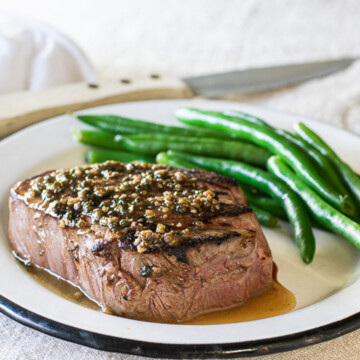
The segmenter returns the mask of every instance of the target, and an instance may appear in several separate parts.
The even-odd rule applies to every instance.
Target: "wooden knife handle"
[[[169,76],[161,75],[152,75],[148,76],[133,76],[117,80],[104,80],[97,85],[89,85],[83,82],[68,84],[34,92],[26,91],[0,95],[0,139],[12,133],[30,125],[57,115],[91,107],[121,102],[155,99],[189,98],[193,96],[192,92],[184,83],[177,79]]]

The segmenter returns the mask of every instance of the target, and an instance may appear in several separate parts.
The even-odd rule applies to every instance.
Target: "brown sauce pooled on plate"
[[[269,291],[250,300],[245,305],[228,310],[224,310],[210,313],[199,317],[190,321],[182,323],[188,325],[204,325],[221,324],[242,322],[261,319],[284,314],[293,310],[296,304],[296,300],[294,295],[277,281],[277,268],[274,263],[273,280],[273,284]],[[64,298],[75,303],[88,308],[99,311],[104,310],[98,304],[89,298],[77,287],[68,282],[57,277],[47,271],[34,266],[23,266],[32,278],[51,291]],[[108,314],[112,311],[105,310]]]
[[[87,296],[81,289],[69,282],[58,277],[50,272],[38,267],[34,266],[30,266],[22,265],[26,272],[36,281],[49,290],[58,295],[72,302],[91,309],[94,310],[101,311],[104,309],[94,301]],[[18,260],[22,261],[17,257]],[[106,310],[105,312],[110,313]]]

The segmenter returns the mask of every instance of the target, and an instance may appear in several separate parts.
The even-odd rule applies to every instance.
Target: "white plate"
[[[158,357],[207,357],[212,356],[225,357],[261,354],[303,346],[334,337],[354,329],[359,316],[360,304],[357,300],[360,295],[360,252],[345,241],[326,232],[316,231],[317,252],[312,265],[304,265],[298,255],[289,229],[285,226],[280,230],[264,229],[279,270],[279,281],[295,294],[297,301],[296,309],[288,314],[266,319],[234,324],[197,326],[191,325],[170,325],[137,321],[109,315],[77,305],[60,297],[43,287],[24,272],[12,256],[7,233],[8,211],[7,204],[10,187],[18,181],[46,170],[83,164],[86,147],[72,142],[69,128],[85,126],[68,116],[61,116],[28,128],[0,142],[0,165],[1,171],[0,194],[0,310],[24,324],[61,338],[102,349]],[[338,128],[297,116],[237,103],[195,100],[168,100],[125,103],[86,110],[82,113],[111,113],[168,124],[176,124],[172,114],[177,107],[187,106],[218,110],[225,109],[237,109],[256,115],[279,127],[291,129],[293,123],[303,121],[324,137],[333,147],[355,170],[360,171],[360,142],[358,137]]]

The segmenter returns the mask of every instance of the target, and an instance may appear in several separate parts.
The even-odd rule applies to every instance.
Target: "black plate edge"
[[[184,345],[145,342],[114,337],[91,332],[62,324],[32,312],[21,307],[0,295],[0,312],[19,323],[46,334],[64,340],[100,350],[111,352],[116,352],[147,357],[168,358],[182,359],[187,358],[229,358],[251,356],[258,356],[280,352],[288,351],[330,340],[360,328],[360,313],[355,314],[343,320],[307,331],[284,336],[261,340],[226,344]]]

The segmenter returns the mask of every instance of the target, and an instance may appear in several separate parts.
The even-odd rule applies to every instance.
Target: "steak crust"
[[[254,213],[247,205],[247,200],[234,179],[213,173],[199,170],[174,169],[161,165],[146,165],[155,171],[164,169],[172,175],[182,174],[193,179],[199,191],[211,191],[220,207],[212,212],[202,212],[198,213],[170,211],[166,217],[154,207],[151,221],[144,221],[147,231],[160,225],[173,232],[180,222],[182,231],[181,240],[174,244],[163,242],[155,247],[135,246],[140,243],[135,233],[124,233],[122,228],[111,228],[84,215],[85,226],[64,225],[63,214],[57,216],[47,211],[40,200],[29,202],[26,196],[34,182],[47,176],[50,171],[17,184],[11,189],[9,231],[10,240],[15,251],[20,257],[32,264],[44,268],[81,287],[85,293],[104,307],[119,315],[141,320],[165,322],[183,322],[212,311],[235,307],[270,288],[272,281],[272,259],[270,249]],[[130,171],[125,167],[122,175],[110,181],[115,187],[123,183],[124,177]],[[104,187],[108,181],[100,172],[93,180]],[[136,214],[136,209],[132,224],[143,218],[144,213]],[[60,199],[72,197],[66,191],[59,195]],[[160,192],[157,188],[149,190],[149,196]],[[141,167],[135,164],[138,174],[142,175]],[[143,171],[149,168],[142,166]]]

